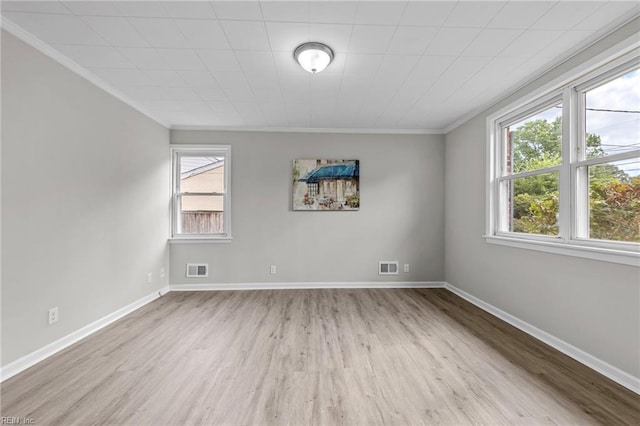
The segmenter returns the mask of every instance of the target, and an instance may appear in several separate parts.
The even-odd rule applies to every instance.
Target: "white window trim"
[[[231,226],[231,145],[191,145],[171,144],[170,147],[172,167],[171,206],[170,236],[169,243],[173,244],[178,243],[194,243],[198,244],[207,243],[228,243],[232,241]],[[179,170],[176,160],[177,156],[184,153],[188,154],[217,155],[224,155],[225,159],[224,192],[224,202],[223,225],[225,232],[219,235],[203,234],[175,234],[177,227],[178,214],[177,210],[177,194],[180,178],[178,174]]]
[[[571,217],[577,212],[576,192],[575,169],[586,164],[610,161],[614,157],[579,161],[574,156],[578,135],[573,131],[579,118],[576,99],[577,93],[575,89],[599,76],[605,76],[623,64],[640,59],[640,40],[634,35],[558,77],[517,101],[498,110],[487,117],[486,173],[485,238],[487,243],[590,259],[627,265],[640,266],[640,245],[634,243],[605,241],[572,237],[578,234],[572,227],[578,222]],[[501,124],[528,110],[540,106],[557,96],[562,96],[563,106],[563,135],[569,135],[569,143],[563,142],[562,156],[563,165],[560,169],[560,186],[561,208],[559,215],[560,234],[558,237],[498,232],[497,221],[499,212],[497,187],[496,183],[500,175],[497,153],[499,141],[497,137],[501,131]]]

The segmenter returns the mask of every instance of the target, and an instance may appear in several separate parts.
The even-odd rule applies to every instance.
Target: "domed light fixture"
[[[322,71],[330,64],[334,57],[334,54],[331,48],[321,43],[315,42],[308,42],[297,47],[294,52],[294,57],[304,70],[311,73],[317,73]]]

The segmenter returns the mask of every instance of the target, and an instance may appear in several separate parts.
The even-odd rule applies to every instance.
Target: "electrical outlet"
[[[270,273],[273,274],[277,274],[277,269],[276,265],[271,265],[270,268]]]
[[[153,280],[152,274],[150,271],[147,275],[147,283],[150,284],[151,284]]]
[[[404,264],[404,271],[405,273],[409,273],[410,271],[410,265],[408,264]]]
[[[50,325],[56,323],[58,320],[58,308],[57,306],[48,310],[48,324]]]
[[[164,268],[160,268],[159,275],[160,279],[163,279],[165,276],[165,270]]]

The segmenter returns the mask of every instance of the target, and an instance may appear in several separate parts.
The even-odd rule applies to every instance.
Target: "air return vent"
[[[381,275],[398,275],[398,261],[380,261],[379,264],[379,269],[378,273]]]
[[[186,273],[186,277],[208,277],[208,264],[187,264]]]

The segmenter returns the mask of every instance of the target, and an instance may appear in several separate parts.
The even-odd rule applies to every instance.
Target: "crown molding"
[[[162,126],[169,129],[171,124],[162,120],[150,113],[140,106],[136,102],[95,75],[83,67],[67,57],[35,36],[4,16],[2,16],[0,23],[0,27],[11,34],[60,64],[104,91]]]
[[[316,128],[294,127],[247,127],[192,125],[174,125],[169,128],[176,131],[219,131],[242,132],[270,132],[293,133],[320,133],[343,134],[400,134],[409,135],[444,134],[444,129],[388,129],[382,128],[378,129],[374,128]]]

